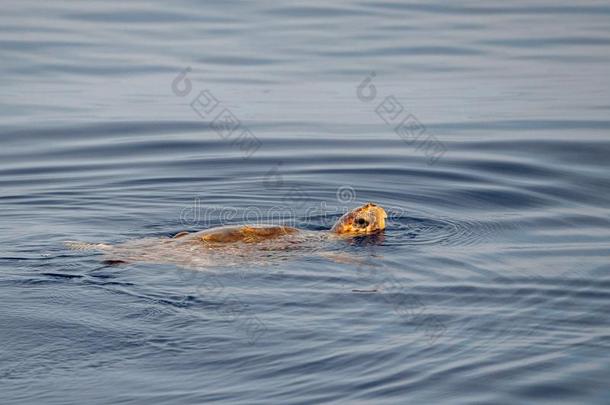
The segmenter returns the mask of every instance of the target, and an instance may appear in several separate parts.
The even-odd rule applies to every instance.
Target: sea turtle
[[[278,225],[248,225],[216,227],[193,233],[181,232],[170,238],[148,238],[131,241],[116,245],[84,243],[80,242],[65,242],[70,248],[78,250],[97,250],[105,253],[105,262],[109,264],[117,264],[133,262],[168,263],[197,268],[220,264],[228,265],[265,260],[288,258],[296,252],[309,253],[317,253],[330,258],[341,260],[341,246],[347,240],[356,237],[378,234],[385,229],[387,214],[383,208],[373,203],[366,203],[340,217],[329,231],[313,231]]]

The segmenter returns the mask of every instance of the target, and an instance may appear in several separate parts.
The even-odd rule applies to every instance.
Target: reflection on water
[[[1,307],[0,397],[3,403],[147,403],[260,402],[269,403],[364,402],[607,403],[610,293],[608,250],[610,240],[609,119],[610,6],[601,1],[470,2],[451,4],[410,1],[267,2],[183,2],[175,3],[133,1],[110,6],[100,1],[77,3],[5,2],[0,18],[0,202],[0,269]],[[66,249],[64,240],[114,245],[235,223],[282,223],[321,235],[347,210],[369,201],[382,205],[390,215],[384,234],[273,252],[234,249],[209,256],[146,248],[138,253],[167,260],[105,265],[103,251]],[[192,271],[192,261],[206,262],[205,271]]]

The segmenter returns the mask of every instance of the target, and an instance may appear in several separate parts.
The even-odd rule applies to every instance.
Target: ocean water
[[[610,397],[610,4],[604,1],[467,1],[461,3],[357,0],[293,1],[183,1],[73,2],[4,1],[0,21],[0,404],[299,403],[553,403],[609,403]],[[68,250],[65,240],[112,244],[235,223],[272,222],[323,232],[345,211],[370,200],[390,213],[384,234],[346,241],[331,250],[289,251],[248,260],[223,257],[208,266],[180,266],[169,263],[104,264],[98,252]]]

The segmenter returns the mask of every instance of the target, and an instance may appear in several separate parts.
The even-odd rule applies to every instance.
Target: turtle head
[[[385,220],[387,217],[385,210],[381,207],[372,203],[368,203],[343,215],[335,224],[330,231],[340,235],[355,236],[359,236],[371,234],[385,229]]]

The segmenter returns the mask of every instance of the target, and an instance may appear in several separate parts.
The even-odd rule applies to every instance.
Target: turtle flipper
[[[109,256],[113,246],[107,244],[101,243],[95,243],[72,241],[66,241],[65,244],[67,247],[73,250],[88,251],[102,251],[106,253],[102,262],[107,265],[116,265],[128,263],[127,261]]]

